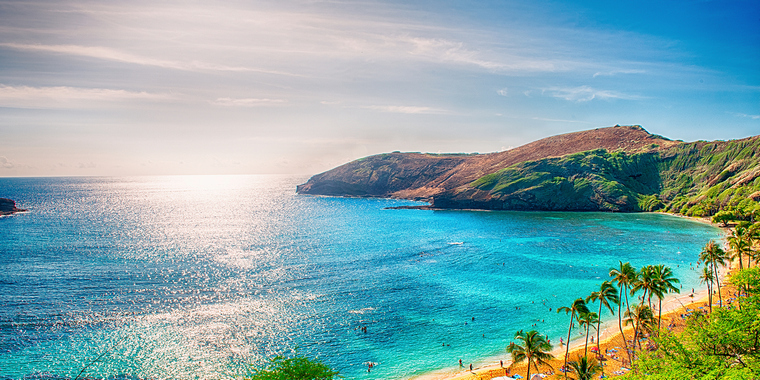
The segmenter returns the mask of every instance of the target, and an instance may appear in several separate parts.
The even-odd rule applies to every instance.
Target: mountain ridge
[[[362,158],[314,176],[296,189],[299,194],[368,197],[382,197],[430,201],[435,208],[506,210],[620,211],[626,212],[663,210],[699,216],[710,215],[725,208],[760,209],[756,203],[760,198],[760,139],[756,136],[738,140],[688,143],[650,134],[640,126],[616,126],[564,134],[541,139],[507,151],[485,154],[433,154],[396,152]]]

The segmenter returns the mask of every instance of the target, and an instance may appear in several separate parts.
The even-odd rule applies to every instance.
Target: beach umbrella
[[[598,351],[598,347],[594,346],[589,349],[593,352],[597,352]]]

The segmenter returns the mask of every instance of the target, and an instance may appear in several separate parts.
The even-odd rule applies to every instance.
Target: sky
[[[270,1],[72,1],[0,0],[0,177],[33,176],[220,174],[317,174],[360,157],[392,151],[485,153],[505,150],[553,135],[616,125],[642,125],[648,132],[683,141],[737,139],[760,134],[760,3],[756,1],[450,1],[446,0]]]

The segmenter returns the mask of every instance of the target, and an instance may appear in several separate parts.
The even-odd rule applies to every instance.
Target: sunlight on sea
[[[566,317],[555,309],[593,291],[620,259],[638,265],[661,263],[672,266],[686,289],[699,286],[693,266],[702,244],[721,235],[716,228],[684,219],[654,214],[556,213],[389,210],[385,207],[412,204],[408,201],[300,196],[293,192],[307,178],[287,176],[178,176],[110,178],[1,178],[0,189],[30,212],[0,219],[0,357],[0,378],[74,378],[84,369],[87,377],[104,378],[119,376],[162,379],[239,378],[271,356],[296,351],[320,358],[350,379],[399,379],[456,366],[459,359],[468,364],[502,354],[516,330],[535,327],[555,340],[566,333]],[[378,363],[369,375],[365,363]]]

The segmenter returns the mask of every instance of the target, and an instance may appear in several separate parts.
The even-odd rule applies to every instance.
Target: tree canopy
[[[310,359],[304,356],[298,355],[292,358],[287,358],[280,355],[270,359],[270,363],[263,368],[257,368],[253,369],[253,375],[245,380],[331,380],[338,377],[338,372],[334,371],[328,366],[317,359]]]
[[[667,333],[663,331],[659,337],[654,337],[658,347],[655,351],[642,353],[636,363],[638,371],[627,374],[625,379],[635,380],[644,379],[663,380],[668,379],[760,379],[760,300],[760,268],[743,269],[731,277],[731,282],[744,290],[745,294],[737,296],[729,307],[715,309],[708,315],[697,313],[688,319],[686,328],[680,333]]]

